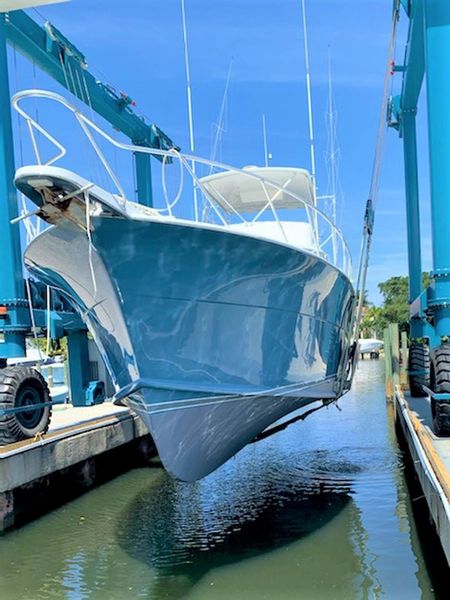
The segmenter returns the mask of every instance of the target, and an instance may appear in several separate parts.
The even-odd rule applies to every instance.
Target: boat
[[[126,199],[120,184],[115,194],[58,164],[55,159],[17,169],[15,186],[36,205],[36,215],[50,225],[27,246],[23,261],[33,276],[64,294],[80,313],[101,352],[116,389],[115,401],[126,404],[145,421],[163,464],[171,475],[185,481],[194,481],[212,472],[279,419],[314,402],[325,405],[338,399],[347,389],[355,295],[350,278],[351,262],[346,242],[334,223],[315,204],[315,185],[307,170],[290,167],[249,167],[241,169],[182,154],[177,150],[160,150],[120,143],[54,92],[32,90],[15,95],[13,105],[41,135],[46,131],[19,107],[20,101],[29,96],[55,101],[72,111],[85,130],[91,127],[113,145],[129,151],[163,155],[178,163],[192,177],[191,190],[195,185],[203,203],[202,210],[195,209],[196,219],[179,213],[181,193],[173,201],[164,194],[159,208],[150,208]],[[99,155],[114,183],[118,184],[104,155]],[[170,160],[162,160],[163,171]],[[204,177],[196,177],[203,167]]]
[[[378,358],[381,349],[383,348],[384,342],[375,338],[361,338],[358,342],[358,351],[363,359],[365,354],[369,354],[371,358]]]

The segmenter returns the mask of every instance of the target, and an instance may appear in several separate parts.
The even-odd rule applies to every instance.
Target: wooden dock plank
[[[436,437],[415,411],[411,410],[408,400],[399,385],[395,390],[396,414],[403,431],[413,463],[415,469],[420,482],[445,555],[450,566],[450,471],[446,463],[447,453],[450,447],[450,439]]]

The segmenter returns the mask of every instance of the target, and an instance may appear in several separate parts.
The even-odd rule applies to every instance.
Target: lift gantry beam
[[[405,0],[404,4],[409,18],[409,22],[408,41],[406,46],[404,62],[404,73],[402,85],[401,100],[402,110],[412,110],[416,109],[422,86],[425,70],[424,43],[424,13],[423,0],[416,0],[409,4],[409,0]]]
[[[144,118],[133,112],[134,101],[127,95],[116,91],[100,81],[88,71],[86,58],[63,34],[48,21],[42,27],[23,11],[14,11],[5,15],[5,28],[7,40],[14,48],[31,60],[40,68],[106,120],[115,128],[123,133],[136,145],[166,150],[174,147],[173,141],[155,125],[146,123]],[[138,172],[138,198],[141,203],[148,204],[150,199],[143,194],[148,192],[147,186],[139,190],[139,180],[143,181]]]

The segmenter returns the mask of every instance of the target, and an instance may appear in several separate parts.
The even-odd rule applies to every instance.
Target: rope
[[[27,218],[24,221],[26,232],[27,245],[40,233],[40,219],[36,219],[36,226],[32,223],[31,219]],[[17,112],[17,123],[19,143],[19,151],[20,165],[24,166],[23,138],[22,119]],[[14,84],[16,92],[19,90],[19,83],[17,63],[17,49],[15,44],[13,44],[13,54],[14,76]],[[23,193],[20,193],[21,205],[21,217],[30,214],[32,216],[28,207],[28,202]]]
[[[366,205],[363,234],[356,289],[359,294],[354,330],[354,339],[358,340],[361,321],[364,293],[366,283],[373,231],[375,209],[378,196],[380,178],[385,134],[386,130],[386,113],[390,92],[391,70],[395,52],[395,43],[400,10],[400,0],[396,0],[394,6],[392,24],[387,63],[383,89],[383,95],[380,113],[379,124],[369,191],[369,196]]]
[[[93,257],[92,253],[93,249],[93,245],[91,233],[90,208],[90,202],[89,191],[84,191],[85,210],[86,226],[87,234],[89,249],[89,265],[90,271],[94,292],[94,305],[96,300],[97,294],[97,284],[93,262]]]
[[[51,344],[51,288],[47,284],[46,289],[46,323],[47,327],[46,344],[46,357],[49,357]]]
[[[166,168],[168,159],[168,155],[164,155],[162,163],[162,180],[161,180],[165,202],[166,202],[166,209],[168,212],[169,216],[172,216],[172,209],[177,203],[182,194],[184,182],[184,170],[182,157],[178,151],[172,148],[172,153],[176,156],[179,162],[180,168],[180,181],[178,189],[176,194],[172,202],[169,198],[167,189],[166,178]],[[158,212],[162,212],[159,209]]]
[[[27,297],[28,299],[28,303],[30,315],[30,319],[32,324],[32,331],[36,346],[38,351],[39,357],[39,363],[45,362],[43,357],[41,350],[38,343],[38,339],[36,329],[36,325],[34,315],[34,310],[33,306],[31,290],[30,285],[29,278],[25,279]]]
[[[93,108],[88,86],[87,83],[84,69],[81,73],[81,81],[80,83],[81,97],[83,101],[87,105],[89,109],[92,122],[96,124],[96,114]],[[103,184],[107,184],[107,182],[104,171],[100,167],[97,161],[92,161],[91,166],[91,174],[95,174],[99,176],[99,179]],[[114,157],[116,157],[116,149],[114,149]],[[103,186],[107,189],[105,185]],[[77,76],[78,78],[78,71]],[[117,167],[116,170],[117,173]]]

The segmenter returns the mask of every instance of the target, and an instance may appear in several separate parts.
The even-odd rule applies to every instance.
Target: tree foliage
[[[408,276],[394,276],[383,282],[378,285],[380,291],[383,297],[383,304],[379,307],[373,306],[369,306],[365,309],[361,326],[361,330],[364,337],[381,337],[385,328],[390,323],[398,323],[401,331],[409,331],[409,325],[408,282]],[[422,280],[424,289],[429,286],[431,279],[428,273],[422,273]]]

